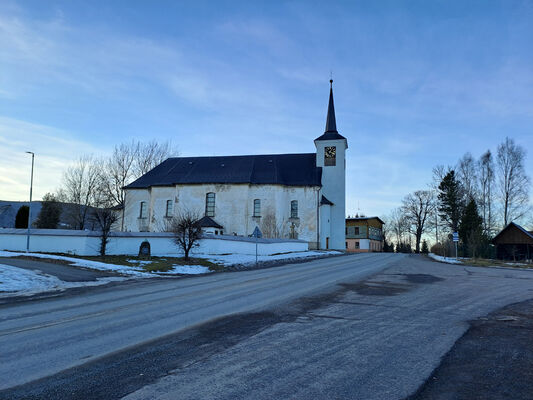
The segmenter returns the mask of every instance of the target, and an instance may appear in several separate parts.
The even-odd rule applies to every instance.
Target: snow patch
[[[216,263],[222,264],[225,266],[254,264],[256,260],[255,255],[234,254],[222,255],[213,255],[195,254],[194,257],[207,259],[209,261]],[[342,252],[336,251],[306,251],[304,252],[296,252],[272,255],[264,256],[258,256],[257,261],[260,262],[280,260],[289,259],[293,259],[313,257],[321,256],[342,254]]]
[[[189,275],[203,274],[211,272],[208,267],[203,266],[199,265],[174,265],[172,270],[163,273],[166,274],[191,274]]]
[[[67,261],[73,266],[88,268],[103,271],[108,271],[136,277],[152,277],[155,275],[145,272],[138,268],[112,264],[69,257],[56,255],[36,253],[9,252],[5,251],[0,251],[0,257],[7,257],[28,256],[46,259],[53,259]]]
[[[437,261],[452,264],[463,264],[462,261],[457,260],[454,258],[440,256],[432,253],[429,253],[428,256],[433,259]]]
[[[35,271],[28,270],[11,266],[0,264],[0,298],[21,295],[27,296],[39,293],[86,286],[97,286],[106,284],[115,281],[122,281],[128,279],[123,277],[111,277],[99,278],[95,281],[83,282],[65,282],[54,276]]]

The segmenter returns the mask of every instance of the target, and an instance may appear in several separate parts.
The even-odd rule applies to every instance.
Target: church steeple
[[[335,113],[332,86],[333,81],[334,80],[330,79],[330,91],[328,108],[326,125],[325,132],[328,132],[337,133]]]
[[[346,138],[339,134],[337,130],[336,123],[336,119],[334,105],[332,85],[333,81],[334,80],[330,79],[330,88],[329,101],[327,115],[326,125],[324,134],[317,138],[315,141],[334,140],[346,140]]]

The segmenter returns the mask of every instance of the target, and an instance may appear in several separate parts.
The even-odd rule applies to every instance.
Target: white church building
[[[264,237],[279,238],[292,238],[308,241],[310,248],[333,249],[345,249],[345,185],[347,139],[337,132],[334,107],[332,85],[330,80],[330,92],[325,133],[315,139],[316,153],[232,156],[194,157],[177,157],[168,159],[135,181],[125,187],[125,198],[123,230],[133,232],[165,230],[166,222],[183,211],[192,211],[201,217],[200,224],[206,232],[217,234],[249,236],[257,226],[262,230]]]

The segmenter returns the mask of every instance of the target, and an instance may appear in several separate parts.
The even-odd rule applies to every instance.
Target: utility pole
[[[29,151],[25,152],[32,155],[31,179],[30,184],[30,192],[29,207],[28,218],[27,231],[27,235],[26,252],[29,252],[30,238],[31,217],[32,201],[33,178],[34,162],[34,153]]]

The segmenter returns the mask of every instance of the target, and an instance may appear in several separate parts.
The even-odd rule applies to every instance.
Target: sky
[[[337,128],[348,140],[347,167],[347,214],[386,215],[410,192],[426,188],[432,177],[432,169],[436,164],[453,165],[467,150],[477,158],[488,149],[494,151],[507,135],[529,151],[525,170],[533,176],[533,1],[283,1],[75,1],[2,1],[0,5],[0,200],[27,200],[29,193],[31,158],[25,151],[35,151],[34,200],[59,187],[64,167],[83,154],[106,156],[114,145],[132,140],[171,140],[181,156],[197,156],[315,152],[313,140],[324,132],[331,74],[333,78]]]

